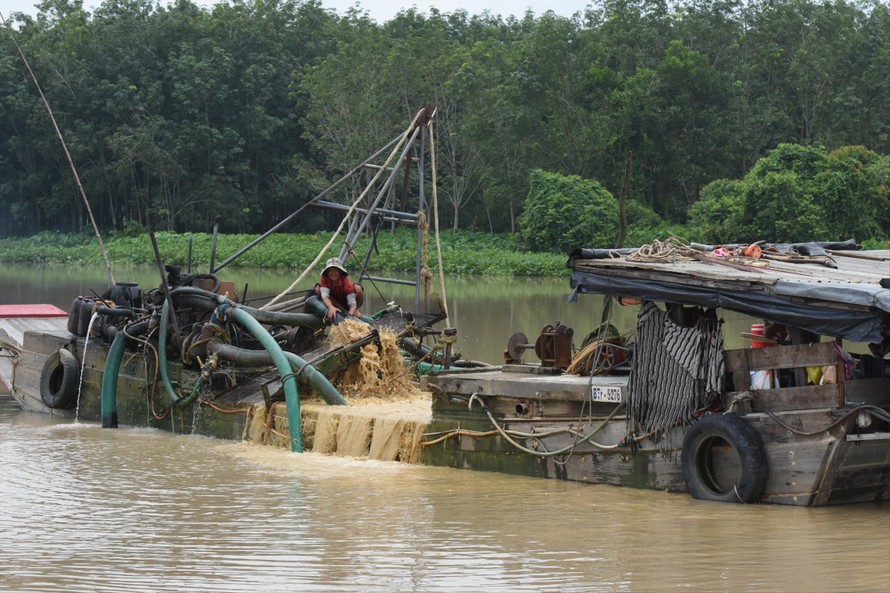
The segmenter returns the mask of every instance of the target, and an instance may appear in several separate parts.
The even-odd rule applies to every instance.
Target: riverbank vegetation
[[[519,234],[467,232],[455,234],[446,231],[441,236],[443,268],[448,275],[538,276],[566,276],[567,253],[525,251]],[[94,235],[45,232],[26,238],[0,239],[0,263],[83,266],[103,266],[103,259]],[[314,234],[274,234],[229,265],[235,267],[285,269],[303,269],[316,258],[332,236],[328,231]],[[212,248],[212,235],[207,233],[176,233],[166,231],[155,234],[163,261],[186,269],[191,259],[193,269],[209,270]],[[401,229],[394,232],[385,231],[380,236],[367,270],[379,272],[414,273],[417,250],[417,232]],[[103,240],[112,265],[156,265],[149,234],[117,233]],[[232,234],[218,236],[215,264],[219,264],[255,240],[258,235]],[[360,240],[355,250],[357,257],[347,257],[347,268],[358,271],[369,246],[369,237]],[[429,237],[426,253],[431,270],[438,270],[435,240]],[[871,240],[863,243],[866,249],[890,249],[890,242]],[[630,245],[642,245],[642,233],[634,232]],[[337,255],[341,244],[336,241],[324,258]]]
[[[558,276],[566,274],[566,254],[550,253],[531,253],[519,251],[516,235],[466,232],[455,235],[449,232],[441,236],[444,271],[449,274],[476,274],[530,276]],[[63,234],[55,232],[46,232],[24,239],[0,239],[0,263],[61,264],[80,266],[103,266],[103,260],[95,236],[88,234]],[[303,269],[313,261],[330,239],[331,232],[312,234],[276,234],[269,237],[230,265],[257,268]],[[208,270],[212,251],[212,235],[205,233],[174,233],[164,231],[155,234],[163,262],[187,268],[190,252],[193,269]],[[417,250],[417,233],[403,229],[392,233],[383,231],[377,243],[378,250],[372,257],[369,270],[393,272],[414,272]],[[129,236],[125,233],[117,233],[103,240],[112,265],[155,265],[155,257],[149,235],[144,233]],[[215,263],[219,264],[255,239],[256,235],[219,235]],[[428,259],[430,267],[438,270],[434,237],[429,237]],[[363,238],[354,249],[359,259],[363,259],[369,248],[369,238]],[[346,266],[352,271],[360,268],[357,258],[348,257]],[[325,258],[337,255],[341,245],[336,241]]]
[[[571,19],[548,14],[519,18],[406,10],[384,24],[371,21],[358,9],[341,16],[312,0],[230,1],[206,9],[188,0],[161,5],[147,0],[106,0],[90,14],[79,0],[43,2],[39,16],[5,15],[53,110],[102,233],[129,228],[188,233],[208,232],[218,216],[222,233],[263,233],[401,132],[422,105],[434,103],[440,209],[443,227],[464,233],[481,245],[483,233],[524,233],[515,247],[549,249],[560,229],[540,225],[553,213],[526,210],[536,177],[552,187],[563,185],[554,175],[598,185],[587,212],[612,212],[609,201],[621,191],[628,151],[633,157],[628,195],[637,231],[652,238],[688,225],[687,237],[719,242],[828,238],[887,239],[887,156],[890,152],[890,77],[886,49],[890,44],[890,7],[877,0],[768,0],[715,2],[648,0],[601,0]],[[79,235],[90,225],[86,210],[51,122],[10,34],[0,35],[0,236],[27,236],[50,231]],[[334,229],[338,221],[327,213],[308,210],[285,231],[298,234]],[[348,203],[361,186],[359,181],[330,198]],[[778,150],[782,156],[757,166]]]

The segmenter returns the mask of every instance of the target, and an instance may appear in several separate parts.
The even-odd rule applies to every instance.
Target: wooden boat
[[[616,373],[614,345],[600,333],[592,334],[593,372],[586,376],[567,373],[560,363],[559,329],[548,326],[535,343],[542,364],[521,364],[517,343],[511,339],[502,369],[436,373],[424,381],[433,394],[433,414],[424,459],[433,464],[588,482],[688,492],[700,499],[733,502],[759,502],[812,506],[890,499],[890,302],[890,252],[860,252],[853,244],[809,244],[797,246],[762,245],[763,258],[713,256],[714,246],[688,246],[681,255],[644,257],[638,250],[578,250],[570,255],[572,295],[596,293],[626,301],[642,302],[630,364]],[[785,333],[782,341],[759,336],[757,348],[724,350],[718,310],[738,311],[765,320]],[[844,340],[868,343],[871,353],[852,356],[843,349]],[[756,384],[762,376],[774,378],[765,384]]]
[[[67,324],[68,314],[52,305],[34,304],[23,305],[0,305],[0,388],[11,391],[16,363],[24,337],[25,331],[61,331],[65,329]]]
[[[426,297],[421,307],[421,261],[418,256],[415,282],[368,276],[367,266],[385,222],[417,226],[418,251],[426,239],[418,214],[386,208],[384,199],[397,179],[407,189],[417,143],[422,145],[435,111],[426,107],[417,114],[408,129],[328,188],[243,249],[216,265],[215,235],[208,273],[186,273],[178,266],[165,264],[153,234],[152,239],[161,285],[146,289],[133,283],[117,282],[92,297],[77,296],[63,318],[38,319],[33,316],[35,306],[23,305],[10,309],[0,325],[0,374],[5,386],[23,409],[73,419],[100,420],[104,427],[116,427],[119,423],[227,438],[240,438],[246,434],[246,423],[257,418],[262,406],[272,429],[276,409],[285,407],[285,440],[294,451],[303,451],[299,390],[313,394],[332,407],[349,404],[331,381],[360,358],[362,348],[373,343],[382,348],[384,334],[393,335],[407,349],[416,348],[419,356],[428,359],[431,352],[418,339],[438,333],[430,327],[445,317],[438,299]],[[217,275],[220,270],[293,219],[308,205],[348,212],[338,232],[351,221],[338,258],[354,257],[355,280],[415,285],[415,306],[409,313],[394,303],[361,322],[361,335],[345,344],[332,346],[325,341],[327,307],[318,305],[309,291],[282,294],[256,308],[238,297],[234,284]],[[352,206],[335,205],[323,200],[335,187],[364,170],[368,164],[372,177]],[[355,254],[359,239],[366,234],[374,236],[363,260]],[[421,183],[417,203],[421,212],[427,208]],[[307,269],[307,275],[325,254],[324,250]],[[371,162],[384,153],[390,155],[380,164]],[[416,176],[423,179],[421,158]]]
[[[357,359],[360,347],[379,339],[378,327],[392,328],[419,360],[436,357],[423,384],[432,393],[431,417],[422,443],[415,426],[406,439],[423,448],[423,455],[397,453],[394,457],[456,467],[685,492],[704,500],[819,505],[890,499],[890,380],[886,356],[890,350],[890,252],[860,252],[855,244],[672,246],[667,250],[578,250],[570,255],[572,294],[599,293],[613,300],[642,302],[635,339],[631,345],[611,330],[605,313],[576,353],[571,329],[547,326],[533,346],[521,335],[510,338],[507,363],[497,369],[457,364],[449,356],[454,337],[440,332],[443,355],[423,342],[444,310],[428,310],[406,315],[396,305],[385,309],[358,342],[328,349],[318,342],[319,317],[289,310],[303,303],[297,298],[261,311],[247,306],[216,273],[300,213],[300,208],[251,244],[216,266],[213,252],[209,273],[183,276],[177,268],[164,266],[155,243],[161,286],[150,290],[113,281],[101,299],[75,298],[67,318],[36,317],[19,308],[0,320],[0,380],[23,409],[78,419],[101,420],[104,428],[125,424],[236,439],[271,441],[303,451],[303,429],[315,426],[299,406],[298,382],[335,408],[348,403],[328,379]],[[422,228],[418,215],[389,209],[383,200],[403,171],[406,188],[413,142],[424,135],[435,111],[425,107],[403,133],[310,202],[315,206],[362,214],[351,226],[339,257],[352,253],[358,237],[373,229],[374,242],[383,222],[406,222]],[[773,324],[754,344],[776,343],[772,347],[724,350],[718,310],[738,311]],[[377,172],[352,207],[323,201],[329,191],[366,165]],[[872,353],[850,356],[843,350],[844,340],[868,343]],[[522,353],[534,347],[541,364],[523,364]],[[370,427],[365,442],[351,451],[374,451]],[[389,175],[374,198],[368,192],[385,171]],[[389,157],[380,165],[370,161],[389,150]],[[425,209],[421,172],[419,212]],[[770,331],[785,331],[780,340]]]
[[[90,338],[76,335],[78,319],[69,315],[66,326],[20,331],[15,346],[8,331],[3,338],[16,372],[6,374],[12,394],[24,409],[82,419],[109,420],[103,395],[113,381],[115,422],[250,441],[329,453],[339,451],[320,431],[344,432],[348,416],[359,414],[359,443],[338,448],[342,455],[385,455],[379,458],[578,481],[687,492],[700,499],[730,502],[760,502],[809,506],[887,500],[890,494],[890,379],[887,375],[888,293],[880,272],[890,260],[890,252],[831,251],[830,267],[773,260],[740,263],[699,255],[669,262],[635,259],[632,252],[605,257],[587,250],[573,253],[569,261],[575,293],[604,293],[621,301],[642,300],[635,338],[630,342],[603,329],[591,332],[583,348],[573,348],[573,331],[559,324],[546,327],[533,345],[521,334],[508,342],[506,363],[499,367],[434,370],[420,382],[431,393],[431,410],[412,407],[408,418],[383,419],[373,406],[357,413],[353,407],[310,404],[294,411],[282,385],[288,378],[263,359],[255,368],[242,351],[238,369],[210,369],[194,360],[165,363],[179,400],[169,401],[156,389],[158,364],[149,349],[128,341],[127,355],[112,365],[114,316]],[[788,331],[784,338],[755,335],[758,347],[724,350],[718,313],[722,308],[756,315]],[[195,322],[219,308],[188,310],[197,293],[188,289],[186,302],[173,298],[184,326],[194,327],[192,344],[211,320]],[[292,369],[302,380],[322,363],[297,339],[275,338],[315,361]],[[359,346],[334,352],[327,360],[339,368],[355,357]],[[843,349],[845,339],[869,343],[872,355],[850,355]],[[753,384],[764,370],[775,379],[763,389]],[[529,365],[521,357],[533,347],[541,362]],[[220,294],[213,300],[196,289],[204,301],[228,302]],[[809,384],[816,371],[829,379]],[[591,314],[592,326],[601,327],[602,317]]]

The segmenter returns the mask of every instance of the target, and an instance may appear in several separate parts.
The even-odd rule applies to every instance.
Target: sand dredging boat
[[[420,399],[412,374],[439,368],[483,365],[462,359],[453,351],[454,331],[433,326],[446,318],[444,300],[420,279],[432,278],[421,255],[430,238],[426,214],[435,209],[435,190],[431,204],[424,194],[424,147],[435,112],[425,107],[400,135],[315,198],[242,249],[216,265],[215,247],[207,273],[184,273],[185,266],[165,263],[153,233],[151,237],[161,285],[147,290],[135,284],[110,280],[110,287],[89,297],[77,296],[67,313],[44,305],[0,306],[0,378],[22,409],[80,420],[94,420],[109,428],[122,424],[289,446],[293,451],[314,450],[360,454],[357,447],[336,446],[339,415],[356,416],[352,411],[327,417],[327,409],[352,407],[347,399]],[[255,306],[239,297],[235,285],[221,277],[221,270],[301,213],[308,206],[346,212],[339,228],[319,255],[289,288]],[[370,316],[354,317],[341,312],[329,319],[328,308],[314,291],[292,291],[329,254],[328,249],[345,230],[342,247],[335,261],[342,270],[344,260],[353,265],[354,279],[368,287],[390,282],[415,286],[415,301],[410,313],[392,301]],[[366,268],[385,227],[399,223],[417,227],[418,253],[415,281],[369,276]],[[347,180],[365,175],[363,189],[350,205],[327,202],[326,198]],[[414,213],[390,207],[400,196],[395,184],[406,192],[413,175],[419,192]],[[360,239],[372,236],[364,259],[355,254]],[[395,451],[388,458],[410,457],[411,453]],[[316,426],[324,433],[316,442]]]
[[[433,420],[428,434],[439,443],[423,451],[429,463],[580,481],[688,492],[699,499],[732,502],[762,502],[810,506],[890,499],[890,307],[890,251],[862,252],[854,242],[792,245],[703,246],[678,243],[633,249],[581,249],[570,254],[572,296],[596,294],[607,295],[604,315],[592,317],[594,329],[575,350],[569,328],[547,325],[533,345],[522,335],[511,337],[502,369],[436,373],[424,381],[433,394]],[[765,322],[752,326],[752,348],[727,350],[724,346],[721,311],[736,311]],[[620,335],[609,322],[610,303],[634,304],[640,309],[632,341]],[[543,362],[524,365],[522,355],[532,345]],[[851,354],[844,349],[845,340],[867,346],[865,353]]]
[[[308,451],[682,492],[704,500],[814,506],[890,499],[890,269],[890,252],[862,252],[855,243],[780,245],[709,246],[678,244],[619,250],[582,249],[569,255],[572,295],[605,294],[605,309],[582,315],[591,331],[577,344],[575,330],[559,323],[546,326],[534,341],[519,333],[508,339],[504,363],[496,366],[461,359],[455,350],[456,332],[433,325],[447,319],[443,285],[441,299],[420,287],[432,276],[418,262],[413,313],[392,302],[371,317],[328,324],[308,294],[291,294],[292,287],[258,307],[244,302],[218,271],[287,222],[290,217],[244,249],[203,274],[189,274],[165,263],[154,244],[161,285],[146,291],[128,283],[114,283],[98,297],[75,299],[68,313],[31,305],[0,307],[0,378],[23,409],[114,425],[145,426]],[[376,243],[384,224],[399,222],[418,226],[418,255],[427,243],[422,174],[418,176],[420,215],[397,210],[384,200],[398,174],[408,168],[415,139],[422,138],[433,115],[424,109],[407,130],[373,157],[391,150],[365,191],[349,206],[325,202],[326,189],[311,204],[346,211],[350,224],[339,257],[353,256],[363,282],[386,282],[365,273],[372,247],[363,261],[353,255],[359,236],[369,232]],[[751,329],[751,348],[725,349],[721,316],[727,310],[764,321]],[[625,335],[612,326],[610,312],[621,303],[639,308],[635,331]],[[390,173],[375,196],[369,190],[386,170]],[[865,352],[851,353],[848,343],[864,344]],[[324,250],[295,284],[325,256]],[[532,349],[539,360],[525,362]],[[418,391],[412,372],[421,373]]]
[[[681,255],[651,257],[634,250],[578,250],[569,258],[573,295],[607,294],[607,311],[591,311],[593,330],[576,346],[574,330],[561,324],[547,325],[534,341],[519,333],[508,340],[504,364],[494,367],[445,358],[454,337],[427,327],[442,315],[409,316],[390,306],[370,326],[353,320],[326,329],[342,328],[341,346],[299,347],[301,336],[318,338],[317,320],[296,316],[294,329],[265,331],[284,352],[284,361],[270,372],[271,345],[263,353],[260,327],[279,326],[286,318],[267,318],[206,289],[176,287],[170,291],[179,316],[209,316],[180,348],[186,352],[206,352],[190,362],[158,360],[132,330],[103,331],[114,340],[76,337],[63,326],[72,320],[63,314],[55,330],[45,328],[52,320],[35,316],[44,327],[19,333],[21,348],[9,345],[14,319],[0,324],[11,358],[5,358],[12,395],[25,409],[107,421],[109,386],[115,394],[118,421],[302,450],[688,493],[703,500],[812,506],[886,500],[890,495],[890,377],[887,366],[889,293],[884,275],[890,252],[860,252],[854,244],[764,246],[761,260],[713,255],[713,246],[692,246]],[[729,310],[765,320],[751,328],[751,348],[725,349],[721,312]],[[419,358],[437,359],[423,370],[418,393],[402,364],[407,336]],[[609,311],[619,303],[639,308],[635,331],[622,335],[609,322]],[[158,411],[158,366],[166,366],[173,392]],[[61,407],[46,398],[60,396],[70,383],[79,385],[78,403]],[[343,397],[334,385],[351,373],[355,398]],[[288,379],[300,383],[299,399],[286,391]],[[424,333],[440,337],[442,344],[424,345]],[[122,354],[114,354],[120,335],[125,336]],[[207,367],[214,355],[227,363]],[[866,351],[851,355],[853,341]],[[533,349],[539,361],[524,361]]]

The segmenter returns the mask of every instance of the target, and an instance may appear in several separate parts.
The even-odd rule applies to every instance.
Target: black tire
[[[697,499],[715,501],[752,503],[760,500],[767,482],[768,466],[765,450],[759,435],[746,421],[734,414],[713,414],[703,418],[692,426],[685,434],[682,451],[682,468],[685,481],[690,494]],[[738,462],[732,462],[733,456]]]
[[[66,409],[71,407],[75,402],[79,377],[79,362],[76,356],[64,348],[50,355],[45,364],[41,373],[40,390],[43,403],[51,409]]]

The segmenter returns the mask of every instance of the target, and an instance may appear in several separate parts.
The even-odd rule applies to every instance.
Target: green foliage
[[[772,173],[783,173],[790,172],[797,175],[799,179],[808,182],[825,169],[827,162],[825,150],[818,147],[784,143],[778,146],[767,155],[759,160],[751,170],[746,179],[750,180],[765,177]]]
[[[742,240],[749,242],[759,240],[790,242],[832,239],[829,232],[830,227],[825,208],[820,203],[816,178],[827,166],[827,156],[823,148],[790,144],[782,144],[756,163],[744,180],[744,207],[741,224]],[[838,229],[831,229],[832,234]]]
[[[134,220],[126,220],[124,223],[123,228],[119,231],[112,233],[113,236],[128,237],[137,237],[148,232],[145,226]]]
[[[816,188],[816,199],[827,215],[830,228],[838,234],[838,238],[853,238],[890,237],[890,157],[878,155],[862,146],[850,146],[837,149],[827,156],[825,170],[819,173],[814,180]]]
[[[628,232],[625,242],[625,247],[636,247],[650,243],[654,240],[664,241],[672,237],[680,237],[686,239],[696,239],[688,227],[675,223],[664,222],[656,227],[632,227]]]
[[[745,200],[744,185],[741,181],[731,180],[718,180],[710,183],[702,189],[700,200],[691,206],[689,213],[689,224],[696,238],[703,242],[720,244],[734,242],[739,235],[742,224]]]
[[[762,239],[771,242],[791,242],[829,240],[829,234],[825,211],[814,201],[808,183],[792,170],[783,172],[770,172],[761,177],[757,177],[747,182],[745,190],[745,205],[743,214],[745,225],[741,239],[745,242],[751,242]]]
[[[890,222],[887,214],[890,209],[890,159],[860,146],[842,147],[828,154],[822,148],[783,144],[759,161],[741,181],[718,180],[703,188],[701,199],[690,208],[689,221],[693,235],[706,242],[726,243],[762,240],[786,242],[817,240],[884,238],[890,236]]]
[[[590,246],[614,245],[618,231],[618,204],[614,197],[597,182],[574,176],[564,176],[535,169],[531,174],[529,194],[526,199],[524,211],[519,221],[524,244],[533,251],[556,252],[566,253],[575,248]]]
[[[444,271],[451,275],[475,274],[529,276],[550,276],[565,274],[565,254],[527,253],[519,252],[516,235],[466,232],[457,234],[446,232],[441,237]],[[43,233],[26,239],[0,239],[0,263],[62,263],[76,265],[101,266],[103,261],[95,238],[87,235],[68,235],[56,233]],[[230,265],[234,267],[290,269],[301,272],[315,259],[331,237],[330,233],[311,234],[273,234]],[[378,248],[370,262],[369,271],[411,273],[416,268],[417,232],[401,230],[394,233],[382,233],[378,240]],[[164,231],[156,233],[156,239],[164,262],[186,268],[189,263],[189,249],[191,244],[192,268],[206,270],[209,266],[212,243],[212,234],[182,234]],[[129,236],[118,234],[104,241],[110,259],[114,265],[156,265],[149,235]],[[218,238],[216,261],[217,265],[256,239],[256,235],[220,234]],[[434,239],[429,237],[428,259],[431,270],[438,270]],[[361,260],[370,247],[370,238],[363,237],[354,251]],[[348,269],[356,269],[359,263],[350,257],[347,262]],[[335,242],[332,251],[339,249],[339,243]]]
[[[629,199],[626,203],[626,210],[627,222],[630,227],[657,228],[663,225],[665,220],[649,207],[633,199]]]
[[[792,189],[790,210],[800,231],[818,232],[823,222],[832,236],[889,236],[886,154],[890,154],[890,9],[885,2],[798,0],[740,2],[607,0],[575,18],[529,14],[516,18],[410,9],[379,25],[354,9],[341,17],[313,0],[219,3],[206,10],[192,0],[159,3],[142,0],[106,0],[87,13],[79,1],[42,2],[36,18],[18,16],[10,23],[54,110],[100,229],[132,235],[145,229],[208,232],[217,218],[223,233],[259,233],[271,227],[404,130],[423,104],[437,107],[432,134],[437,148],[437,186],[442,228],[515,232],[533,169],[597,180],[615,196],[621,189],[627,153],[632,154],[631,196],[663,218],[632,220],[631,236],[664,235],[690,217],[701,236],[777,232],[783,221],[762,227],[753,208],[739,214],[710,181],[750,176],[752,201],[779,199],[770,188]],[[29,235],[50,229],[78,234],[90,225],[87,213],[37,92],[9,36],[0,36],[0,235]],[[332,216],[306,211],[287,230],[293,233],[331,227]],[[350,201],[365,185],[363,180],[347,182],[333,199]],[[418,177],[409,177],[409,210],[417,206]],[[766,179],[789,172],[797,179]]]
[[[861,243],[863,250],[890,250],[890,239],[879,240],[877,239],[868,239]]]
[[[689,236],[689,231],[682,225],[666,221],[650,208],[634,200],[628,200],[626,207],[627,211],[628,228],[624,243],[625,246],[638,246],[650,243],[655,239],[664,240],[672,236],[680,236],[685,237]]]

